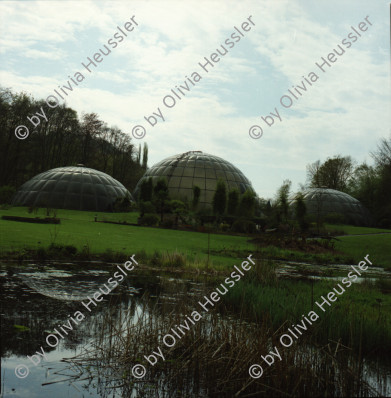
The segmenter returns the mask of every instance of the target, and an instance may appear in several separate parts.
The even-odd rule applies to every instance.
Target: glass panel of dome
[[[72,177],[72,174],[68,172],[65,173],[61,175],[60,173],[60,176],[61,180],[66,181],[70,181]]]
[[[216,179],[216,173],[214,169],[205,169],[205,177],[208,179]]]
[[[67,194],[65,197],[64,202],[64,206],[69,209],[76,209],[76,210],[80,209],[80,195],[72,194]]]
[[[225,172],[221,170],[216,170],[216,177],[217,179],[222,178],[224,181],[225,179]]]
[[[73,182],[73,181],[69,183],[69,185],[68,192],[74,194],[80,194],[81,192],[81,186],[80,182]]]
[[[56,184],[56,181],[54,180],[47,180],[45,184],[43,185],[41,189],[42,191],[46,191],[51,192],[54,188]]]
[[[55,191],[58,192],[63,193],[67,191],[69,183],[65,181],[59,180],[56,185],[55,187]]]
[[[50,194],[47,192],[39,192],[37,196],[37,200],[36,201],[38,206],[48,206],[49,204]]]
[[[226,171],[226,177],[228,181],[235,181],[235,178],[233,173],[228,171],[227,173]]]
[[[205,202],[208,202],[212,204],[213,199],[214,195],[214,192],[212,191],[205,191]]]
[[[88,210],[92,210],[96,208],[96,201],[94,196],[92,195],[83,195],[83,196],[81,200],[81,205],[83,209]]]
[[[182,167],[177,167],[173,170],[172,175],[173,176],[177,176],[181,177],[183,174],[184,168]]]
[[[181,189],[179,190],[179,194],[183,199],[187,198],[187,200],[191,200],[193,196],[192,189]]]
[[[46,182],[46,180],[44,180],[40,179],[42,180],[32,181],[31,182],[31,186],[27,189],[29,189],[33,190],[38,191],[43,187]]]
[[[193,180],[193,184],[196,185],[198,185],[201,189],[205,189],[205,179],[201,178],[194,178]]]
[[[206,189],[209,190],[215,190],[216,188],[216,179],[206,179]]]
[[[227,190],[228,192],[234,189],[237,189],[239,192],[240,186],[239,188],[237,183],[229,182],[227,188]]]
[[[90,194],[94,194],[95,192],[93,188],[93,184],[89,183],[85,183],[84,185],[83,183],[83,195]]]
[[[115,197],[116,195],[116,193],[113,187],[108,185],[107,184],[106,188],[107,193],[112,197]]]
[[[21,204],[30,203],[32,204],[30,205],[34,205],[34,203],[37,197],[37,193],[35,192],[29,191],[31,192],[26,192],[21,198],[20,200],[23,200],[23,203]]]
[[[184,170],[183,177],[193,177],[194,175],[194,168],[192,167],[186,167]]]
[[[54,207],[58,208],[62,208],[63,206],[64,199],[65,197],[63,193],[57,192],[53,192],[51,195],[50,200]]]
[[[173,188],[179,187],[181,179],[181,177],[171,177],[168,184],[169,187],[175,187]]]
[[[194,177],[199,178],[205,178],[205,170],[204,168],[200,168],[196,167],[194,173]]]
[[[182,177],[181,183],[177,185],[181,187],[181,188],[185,188],[188,189],[193,187],[193,178],[186,178]]]
[[[93,183],[91,182],[93,182],[92,177],[90,173],[83,173],[83,184]]]

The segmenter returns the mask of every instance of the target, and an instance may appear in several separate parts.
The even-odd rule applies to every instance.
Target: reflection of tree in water
[[[7,357],[13,355],[25,356],[34,354],[42,345],[47,353],[56,349],[47,345],[45,340],[47,335],[54,332],[55,328],[63,334],[64,339],[57,335],[61,346],[72,349],[85,342],[95,333],[96,322],[93,318],[99,319],[107,301],[107,298],[96,306],[90,306],[91,312],[75,299],[76,295],[81,295],[82,289],[88,287],[88,293],[92,294],[100,288],[107,279],[107,276],[90,277],[87,281],[85,275],[81,275],[79,280],[73,274],[71,278],[57,277],[53,276],[39,279],[37,277],[38,273],[28,273],[8,268],[8,274],[0,277],[1,303],[2,320],[1,325],[2,340],[1,351],[1,357]],[[66,323],[73,316],[76,311],[81,311],[86,317],[76,325],[71,321],[74,330],[65,335],[58,327]],[[123,297],[125,301],[136,291],[125,283],[116,293],[126,292]],[[57,299],[52,297],[62,297],[65,291],[68,298],[72,296],[72,300]],[[20,325],[30,329],[25,331],[19,331],[13,325]],[[56,291],[58,284],[69,285],[58,293]]]
[[[92,296],[107,280],[114,270],[102,272],[102,268],[82,269],[67,268],[63,265],[61,269],[48,269],[56,272],[44,272],[42,268],[37,272],[24,268],[7,267],[6,272],[0,278],[0,290],[2,294],[0,300],[1,314],[1,335],[2,343],[0,353],[2,357],[31,355],[42,346],[46,353],[57,349],[46,344],[46,336],[56,328],[64,335],[64,339],[58,338],[62,347],[74,350],[78,346],[85,343],[94,336],[96,329],[100,330],[105,314],[108,309],[108,301],[118,296],[116,303],[111,311],[112,320],[117,318],[116,307],[121,306],[128,310],[135,311],[135,302],[131,295],[137,290],[146,290],[153,296],[159,296],[163,291],[167,291],[166,295],[171,297],[175,294],[180,294],[181,289],[185,295],[190,282],[182,282],[167,284],[155,275],[136,275],[129,276],[106,298],[96,306],[90,305],[91,312],[81,304],[81,300],[74,299],[82,296],[84,303],[88,301],[85,294],[86,290]],[[74,329],[65,336],[58,327],[63,325],[76,311],[80,311],[87,317],[76,325],[72,323]],[[30,329],[26,331],[18,331],[13,325],[21,325]]]

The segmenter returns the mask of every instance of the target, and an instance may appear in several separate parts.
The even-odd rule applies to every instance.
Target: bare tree
[[[374,159],[378,167],[386,167],[386,166],[390,167],[391,165],[391,135],[388,139],[388,140],[383,138],[380,143],[377,147],[377,151],[375,152],[371,152],[371,155]]]
[[[353,176],[355,168],[354,162],[350,156],[343,157],[339,155],[329,158],[322,164],[319,160],[314,163],[307,166],[307,175],[310,182],[310,186],[318,188],[323,187],[342,191],[346,190],[349,181]]]

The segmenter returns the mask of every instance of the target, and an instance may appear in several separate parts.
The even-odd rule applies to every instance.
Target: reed
[[[363,380],[364,368],[362,358],[358,361],[351,352],[338,341],[328,343],[324,348],[310,344],[310,338],[304,337],[302,341],[283,351],[281,361],[277,361],[268,369],[261,359],[261,355],[267,354],[271,347],[277,343],[278,333],[270,321],[270,317],[264,317],[260,323],[248,322],[244,316],[222,316],[218,310],[202,314],[202,318],[197,322],[170,349],[163,344],[162,338],[175,325],[180,324],[195,307],[193,299],[180,300],[174,307],[168,302],[144,296],[138,303],[131,301],[129,306],[112,302],[105,313],[102,327],[98,327],[94,345],[82,354],[68,361],[79,377],[98,380],[102,397],[114,392],[124,397],[138,396],[149,397],[201,397],[302,396],[376,396],[379,392],[374,390]],[[260,379],[249,378],[248,369],[252,363],[261,363],[265,371]],[[143,380],[132,377],[131,370],[136,363],[142,363],[148,370]],[[160,359],[153,367],[145,360],[144,355],[149,355],[160,347],[165,359]]]

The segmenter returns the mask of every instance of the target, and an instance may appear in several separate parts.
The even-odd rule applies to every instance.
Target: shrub
[[[233,232],[246,233],[255,233],[256,231],[256,224],[252,221],[240,219],[239,219],[235,221],[232,226],[232,230]]]
[[[141,216],[144,216],[144,214],[149,213],[149,214],[157,212],[156,211],[156,209],[152,202],[148,201],[141,201],[139,205],[140,213]]]
[[[71,245],[66,245],[64,248],[65,254],[72,256],[76,255],[77,253],[77,248],[75,246]]]
[[[174,224],[174,220],[172,218],[168,218],[164,220],[163,221],[162,223],[161,221],[159,225],[164,228],[169,228],[167,229],[173,228]]]
[[[135,255],[136,260],[138,261],[138,260],[142,261],[146,261],[148,260],[148,256],[145,250],[146,249],[141,249],[141,250],[136,252]]]
[[[230,227],[230,225],[226,223],[221,223],[219,226],[220,230],[226,232],[224,231],[228,231]]]
[[[132,210],[132,203],[129,197],[128,196],[124,196],[126,197],[117,198],[115,202],[114,201],[113,210],[115,212],[128,212]]]
[[[145,226],[155,226],[158,224],[159,220],[158,216],[155,214],[145,214],[144,216],[139,218],[139,224]]]
[[[183,254],[177,251],[169,253],[168,251],[167,253],[163,255],[164,261],[165,264],[169,266],[178,267],[184,267],[186,264],[186,256]]]
[[[89,246],[88,244],[84,244],[82,249],[80,253],[80,257],[83,259],[88,260],[90,260],[91,255]]]
[[[163,264],[162,254],[159,251],[155,250],[150,260],[151,265],[158,266],[164,265]]]

